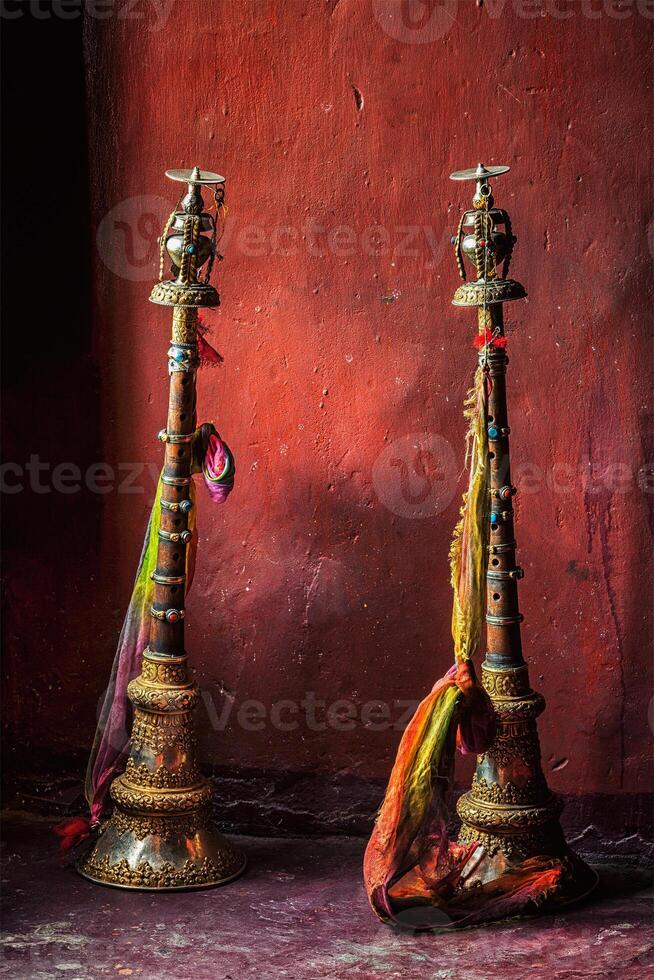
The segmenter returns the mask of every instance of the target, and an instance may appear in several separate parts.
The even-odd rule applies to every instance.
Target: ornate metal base
[[[485,754],[480,755],[470,791],[460,797],[456,807],[463,824],[458,838],[461,843],[479,842],[486,852],[465,881],[467,886],[489,882],[499,877],[512,867],[531,857],[545,856],[563,860],[566,872],[561,890],[551,896],[551,904],[557,905],[580,899],[597,885],[597,875],[567,847],[558,819],[562,809],[561,801],[549,790],[541,767],[536,718],[545,708],[544,698],[530,688],[527,666],[501,667],[485,661],[482,667],[482,682],[493,703],[499,722],[495,741]]]
[[[524,287],[517,281],[510,279],[495,279],[495,280],[464,282],[457,288],[452,301],[453,305],[464,307],[481,307],[523,298],[527,295]]]
[[[227,883],[240,875],[247,865],[244,855],[212,827],[209,807],[189,815],[170,817],[156,817],[129,813],[117,807],[91,852],[79,861],[77,869],[83,876],[97,883],[121,888],[163,891],[187,890],[213,887]]]
[[[130,752],[124,773],[115,779],[110,790],[115,809],[89,854],[79,860],[78,872],[99,883],[125,888],[171,890],[206,888],[226,883],[236,877],[245,869],[244,855],[216,830],[211,819],[211,785],[199,770],[195,757],[196,741],[192,712],[199,698],[199,689],[189,676],[187,656],[166,656],[145,648],[141,674],[129,683],[128,694],[134,708]]]

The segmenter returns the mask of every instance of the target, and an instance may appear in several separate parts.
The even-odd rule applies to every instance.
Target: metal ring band
[[[185,610],[176,608],[163,609],[159,610],[151,606],[150,613],[152,617],[160,621],[167,621],[170,623],[176,622],[185,618]]]
[[[500,626],[504,625],[517,624],[523,622],[524,616],[520,613],[513,616],[497,616],[489,614],[486,615],[486,623],[490,625],[495,625]]]
[[[162,442],[174,444],[187,443],[191,443],[194,437],[194,433],[183,434],[169,433],[166,429],[162,429],[158,437]]]
[[[489,664],[485,659],[482,663],[482,678],[484,673],[499,674],[508,674],[514,676],[523,673],[527,673],[528,669],[528,665],[524,663],[518,666],[502,666],[495,664]]]
[[[163,653],[153,650],[149,647],[146,647],[143,652],[144,659],[153,663],[176,664],[185,664],[188,660],[188,656],[185,654],[182,656]]]
[[[162,508],[174,512],[178,512],[182,510],[182,512],[190,510],[192,507],[192,503],[188,497],[181,501],[170,501],[161,499],[160,503]],[[180,505],[187,503],[191,504],[188,508],[182,509]]]
[[[186,579],[186,575],[176,576],[169,576],[158,573],[156,571],[151,574],[151,578],[155,583],[163,585],[180,585],[185,583]]]
[[[489,491],[491,497],[503,500],[510,500],[517,493],[517,489],[511,485],[505,484],[497,488],[491,488]]]
[[[168,532],[160,528],[158,531],[158,535],[160,539],[174,543],[180,543],[185,544],[189,542],[192,537],[192,533],[190,530],[186,529],[179,532]]]
[[[507,542],[500,544],[494,544],[489,546],[489,554],[501,554],[516,549],[517,545],[515,540],[513,541]]]
[[[183,346],[173,342],[169,348],[168,353],[169,358],[179,363],[184,363],[188,364],[196,362],[198,359],[197,347],[190,347],[186,345]]]
[[[184,342],[178,341],[173,338],[170,342],[170,346],[175,346],[175,347],[188,349],[192,351],[195,348],[197,348],[197,342]]]
[[[188,486],[192,481],[192,476],[184,477],[174,477],[163,475],[161,477],[162,483],[169,486],[179,487],[184,486]]]
[[[516,568],[507,570],[493,570],[489,569],[487,572],[487,579],[492,580],[512,580],[524,578],[524,570],[518,566]]]
[[[197,370],[200,363],[199,358],[195,358],[194,360],[186,362],[179,362],[170,357],[168,363],[169,371],[169,375],[176,373],[183,373],[188,374]]]

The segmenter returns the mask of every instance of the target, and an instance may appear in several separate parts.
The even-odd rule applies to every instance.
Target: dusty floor
[[[0,975],[16,978],[86,980],[90,978],[131,976],[140,980],[214,980],[354,978],[432,978],[441,980],[614,977],[621,980],[654,976],[654,942],[650,877],[644,869],[598,865],[603,880],[592,901],[554,916],[505,923],[452,935],[430,936],[399,934],[377,922],[368,909],[359,879],[363,842],[359,839],[241,839],[251,861],[248,875],[224,888],[206,892],[152,896],[97,887],[58,865],[55,843],[47,826],[6,822],[2,896],[4,908]]]

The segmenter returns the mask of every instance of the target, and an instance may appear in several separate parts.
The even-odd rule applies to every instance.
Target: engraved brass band
[[[132,729],[131,749],[140,753],[145,750],[149,753],[160,753],[170,751],[183,751],[187,756],[194,751],[197,740],[194,728],[192,717],[189,713],[173,713],[146,711],[136,708],[134,714],[134,721]]]
[[[198,786],[187,788],[183,790],[165,790],[147,789],[131,786],[123,775],[115,780],[111,789],[111,796],[117,804],[129,810],[146,811],[154,810],[158,813],[173,814],[195,810],[201,806],[210,802],[212,793],[211,786],[207,780]]]
[[[533,804],[535,799],[545,803],[550,795],[544,780],[529,779],[520,785],[508,782],[501,785],[495,782],[489,782],[475,774],[470,793],[470,799],[479,803],[507,805],[516,805]]]
[[[472,798],[471,792],[460,797],[457,803],[457,811],[462,820],[467,824],[486,830],[490,828],[504,832],[515,831],[519,832],[532,826],[546,824],[559,817],[562,807],[559,799],[553,796],[544,804],[524,807],[514,806],[499,806],[493,803],[484,803]]]
[[[494,705],[495,712],[501,720],[516,720],[529,718],[533,718],[541,714],[545,708],[545,699],[539,692],[532,692],[529,698],[525,699],[499,699]]]
[[[151,302],[160,305],[202,308],[200,307],[216,307],[220,305],[219,295],[214,287],[208,284],[198,283],[187,285],[174,282],[160,282],[154,286],[150,296]]]
[[[211,887],[217,883],[226,883],[239,875],[244,867],[243,856],[233,849],[228,850],[229,844],[224,839],[223,850],[216,861],[206,857],[196,863],[188,858],[180,868],[169,862],[154,867],[149,861],[141,861],[133,868],[125,858],[113,863],[106,854],[100,859],[93,853],[84,863],[84,874],[91,880],[127,889],[172,891]],[[140,816],[135,822],[140,831],[157,825]],[[183,822],[190,827],[183,834],[178,832],[177,837],[194,836],[196,832],[190,826],[190,817]],[[169,828],[169,838],[175,836]],[[150,835],[158,836],[153,828]]]
[[[494,700],[499,699],[521,697],[532,693],[529,681],[527,664],[519,667],[495,669],[489,666],[485,661],[482,665],[482,683],[486,691]]]
[[[188,683],[182,687],[167,686],[169,687],[152,686],[144,681],[142,674],[130,682],[128,689],[130,699],[135,707],[145,711],[168,713],[174,713],[191,710],[198,702],[200,695],[199,688],[193,683]]]
[[[149,685],[159,685],[165,687],[178,687],[187,685],[189,681],[189,675],[186,656],[182,658],[154,656],[146,649],[140,675],[142,681]]]
[[[483,831],[474,826],[463,824],[458,839],[460,843],[469,844],[475,843],[482,846],[490,859],[502,852],[502,866],[507,858],[510,862],[518,862],[537,854],[548,854],[560,849],[562,835],[559,826],[555,824],[536,826],[519,833],[507,833],[503,832],[495,834]]]
[[[146,660],[143,664],[140,677],[143,682],[149,685],[158,685],[166,687],[177,687],[188,685],[188,670],[186,663],[180,664],[169,664],[159,661],[150,661]]]
[[[150,833],[166,842],[186,832],[196,834],[210,826],[210,815],[206,809],[200,810],[191,815],[173,816],[161,816],[151,815],[148,819],[144,819],[142,815],[133,815],[117,808],[111,820],[115,822],[117,831],[120,836],[128,833],[139,841],[143,841]]]
[[[467,282],[460,285],[456,291],[452,303],[457,306],[476,306],[480,307],[488,305],[502,303],[523,298],[527,295],[521,284],[513,280],[499,280],[478,283],[474,282]]]
[[[162,765],[153,770],[143,763],[137,765],[131,756],[126,763],[125,776],[130,785],[140,787],[150,787],[156,789],[176,789],[183,788],[200,783],[202,779],[201,774],[197,768],[190,768],[184,765],[179,766],[173,771]]]
[[[177,307],[173,310],[172,333],[171,343],[179,345],[186,343],[195,343],[197,335],[197,322],[198,316],[196,311],[185,308]]]

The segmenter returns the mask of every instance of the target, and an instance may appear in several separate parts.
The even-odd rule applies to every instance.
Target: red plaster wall
[[[631,4],[544,4],[545,16],[522,16],[532,5],[462,1],[416,5],[393,0],[179,1],[136,19],[86,22],[94,235],[110,209],[93,256],[93,359],[99,373],[100,457],[113,467],[145,460],[133,493],[93,494],[94,531],[56,566],[34,556],[11,588],[22,611],[10,658],[48,641],[58,660],[42,661],[8,710],[14,730],[34,746],[86,747],[128,598],[162,452],[154,436],[165,421],[169,313],[146,302],[157,265],[152,243],[176,192],[162,171],[196,164],[226,174],[229,215],[219,279],[223,308],[208,318],[225,364],[200,374],[199,417],[214,420],[238,458],[237,488],[223,509],[199,501],[200,551],[194,590],[188,602],[188,649],[218,713],[230,691],[235,703],[226,732],[215,732],[204,715],[204,758],[227,767],[386,776],[400,734],[356,724],[347,732],[300,723],[297,730],[244,731],[235,714],[248,698],[269,707],[282,699],[365,702],[397,702],[422,696],[451,662],[447,552],[462,487],[462,400],[474,367],[474,314],[449,305],[458,278],[449,242],[471,187],[447,181],[450,171],[482,161],[513,166],[496,185],[496,203],[509,209],[519,239],[512,273],[526,285],[530,299],[507,309],[510,340],[510,409],[516,482],[525,648],[534,684],[549,702],[539,730],[551,787],[570,794],[649,789],[652,603],[652,496],[651,317],[651,19]],[[28,598],[36,563],[50,603]],[[52,687],[74,707],[76,724],[51,694]],[[416,433],[429,440],[417,454]]]

